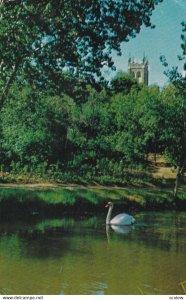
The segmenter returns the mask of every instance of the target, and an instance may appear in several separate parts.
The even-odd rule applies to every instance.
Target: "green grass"
[[[124,188],[118,187],[105,187],[101,186],[97,187],[69,187],[67,186],[63,188],[54,190],[33,190],[23,189],[1,188],[0,191],[0,214],[4,216],[7,214],[23,216],[32,215],[37,214],[47,216],[66,214],[67,215],[79,213],[92,212],[97,209],[104,211],[104,206],[107,201],[111,201],[127,210],[152,210],[156,209],[160,210],[167,209],[186,208],[186,188],[181,186],[179,194],[180,198],[178,202],[173,199],[172,190],[169,188],[136,188],[128,187]]]

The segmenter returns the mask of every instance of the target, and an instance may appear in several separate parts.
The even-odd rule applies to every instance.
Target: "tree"
[[[99,93],[93,88],[89,86],[89,95],[86,102],[76,106],[73,121],[69,131],[68,136],[69,141],[72,145],[72,158],[71,165],[75,171],[77,168],[79,174],[84,167],[86,172],[91,169],[93,174],[96,164],[102,157],[109,157],[108,153],[112,150],[110,150],[105,137],[108,133],[110,128],[109,112],[108,108],[109,102],[108,96],[105,90],[103,90]]]
[[[166,129],[164,133],[165,142],[166,146],[166,153],[171,162],[177,169],[177,173],[175,182],[174,193],[174,197],[177,198],[178,188],[180,179],[183,175],[186,164],[186,75],[178,71],[178,67],[173,67],[170,69],[165,57],[166,56],[161,56],[160,59],[162,63],[166,68],[164,73],[168,78],[171,85],[164,93],[164,97],[166,100],[166,111],[167,115],[166,122]],[[182,22],[181,46],[182,50],[182,55],[178,55],[178,59],[184,61],[183,68],[186,72],[186,38],[185,34],[186,30],[186,22]]]
[[[120,154],[120,158],[128,164],[137,164],[145,161],[145,156],[151,151],[157,151],[159,146],[160,134],[160,125],[162,117],[162,106],[160,102],[160,95],[158,88],[154,87],[150,88],[144,85],[140,90],[134,86],[131,90],[129,94],[126,95],[122,93],[115,95],[112,99],[112,103],[113,117],[115,120],[116,128],[112,136],[114,149]]]
[[[45,94],[39,94],[27,86],[21,88],[14,84],[3,108],[1,112],[2,134],[2,148],[5,154],[6,162],[12,163],[17,163],[23,167],[26,165],[32,168],[36,168],[38,164],[46,163],[47,166],[58,162],[63,163],[67,160],[68,152],[68,146],[67,135],[68,127],[71,125],[72,115],[75,103],[72,99],[65,95],[61,96],[52,96]]]
[[[127,73],[121,72],[121,71],[116,74],[116,75],[111,81],[110,85],[112,93],[114,94],[121,93],[127,95],[130,91],[132,87],[138,87],[138,83],[137,82],[132,76]]]
[[[176,199],[178,191],[179,182],[183,174],[186,163],[186,98],[181,94],[179,89],[173,85],[170,85],[162,91],[162,98],[164,105],[164,125],[162,128],[162,134],[161,138],[165,148],[165,153],[167,157],[173,166],[177,169],[177,173],[175,183],[174,192],[174,196]]]
[[[139,123],[139,115],[136,114],[136,109],[138,101],[138,88],[137,91],[134,87],[128,95],[124,95],[120,93],[116,95],[112,98],[112,106],[113,116],[115,120],[116,129],[112,137],[112,146],[119,155],[121,160],[122,160],[128,164],[134,165],[140,162],[144,161],[145,151],[144,136],[144,132],[142,127]]]
[[[161,94],[157,86],[149,87],[144,85],[142,89],[138,94],[138,100],[134,109],[135,111],[135,118],[138,119],[139,125],[143,130],[144,134],[143,139],[143,143],[146,149],[146,154],[150,153],[154,153],[154,160],[156,164],[156,154],[163,151],[163,145],[161,141],[161,135],[162,127],[164,123],[164,107],[161,98]]]
[[[95,75],[101,78],[101,68],[106,65],[110,68],[114,68],[114,64],[112,60],[111,53],[114,48],[121,55],[120,44],[139,33],[142,24],[153,27],[150,21],[150,18],[155,7],[161,0],[131,0],[127,1],[123,0],[100,1],[94,0],[45,0],[41,1],[18,0],[14,1],[1,1],[0,8],[1,19],[0,28],[0,64],[1,78],[3,83],[1,90],[1,106],[8,93],[11,85],[15,78],[21,81],[26,78],[28,78],[38,85],[46,85],[51,79],[58,83],[59,75],[65,68],[78,75],[88,77],[94,79]]]

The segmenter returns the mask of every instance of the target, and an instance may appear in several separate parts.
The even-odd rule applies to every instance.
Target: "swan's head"
[[[104,206],[107,207],[113,207],[115,205],[111,202],[109,202]]]

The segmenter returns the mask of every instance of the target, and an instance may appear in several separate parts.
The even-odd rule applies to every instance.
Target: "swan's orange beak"
[[[105,208],[109,207],[109,206],[108,202],[105,206]]]

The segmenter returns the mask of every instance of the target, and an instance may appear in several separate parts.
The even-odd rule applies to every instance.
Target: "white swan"
[[[112,219],[111,220],[111,215],[113,208],[114,204],[112,202],[108,202],[106,206],[104,207],[109,207],[108,213],[106,219],[106,224],[109,225],[107,224],[116,225],[130,225],[134,224],[135,220],[132,216],[125,213],[122,213],[117,215]]]

